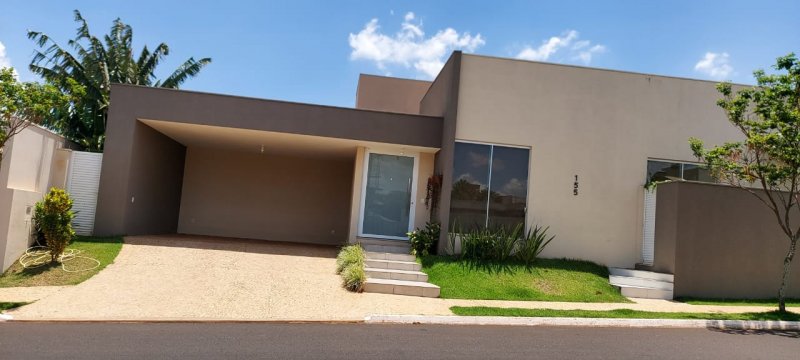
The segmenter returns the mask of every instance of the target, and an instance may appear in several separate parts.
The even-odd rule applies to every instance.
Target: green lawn
[[[122,237],[87,237],[77,236],[68,248],[82,251],[79,255],[96,259],[100,262],[100,266],[89,271],[71,272],[64,271],[60,263],[45,265],[40,267],[24,269],[18,260],[4,273],[0,277],[0,287],[50,286],[67,285],[73,285],[84,281],[93,276],[114,261],[122,246]],[[96,264],[92,260],[77,258],[66,263],[67,269],[79,269],[92,267]]]
[[[512,263],[500,265],[475,265],[448,257],[431,255],[422,257],[421,262],[423,266],[422,271],[429,275],[429,282],[441,287],[441,298],[462,299],[549,301],[584,302],[616,302],[623,303],[630,302],[608,283],[608,272],[607,268],[590,262],[560,259],[540,259],[532,269],[528,269],[522,264]]]
[[[0,312],[5,311],[3,310],[8,310],[23,306],[23,305],[27,305],[29,303],[21,302],[0,302]]]
[[[781,313],[776,311],[756,313],[696,313],[674,312],[654,312],[619,309],[607,311],[585,310],[562,310],[482,307],[460,307],[456,306],[449,309],[455,314],[463,316],[497,316],[520,317],[564,317],[587,318],[616,318],[639,319],[684,319],[707,320],[771,320],[800,321],[800,314],[791,312]]]
[[[678,301],[694,305],[712,305],[735,306],[768,306],[777,307],[778,303],[777,299],[711,299],[689,298],[679,298],[675,300]],[[800,307],[800,299],[786,299],[786,307]]]

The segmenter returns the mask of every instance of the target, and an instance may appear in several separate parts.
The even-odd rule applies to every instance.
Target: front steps
[[[362,239],[357,239],[366,252],[383,253],[402,254],[406,255],[410,254],[410,245],[408,241],[390,240]]]
[[[674,279],[673,275],[648,271],[614,268],[609,268],[609,281],[611,285],[620,288],[622,296],[635,298],[662,299],[673,300]]]
[[[410,251],[398,252],[374,251],[375,247],[387,246],[394,250],[400,246],[373,244],[362,244],[366,251],[365,270],[367,277],[364,287],[365,292],[403,295],[425,297],[439,297],[440,290],[438,286],[428,283],[428,275],[420,271],[422,266],[416,262],[414,256],[407,253]]]

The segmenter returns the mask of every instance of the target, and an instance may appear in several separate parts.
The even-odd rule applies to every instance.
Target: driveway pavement
[[[334,274],[336,247],[210,237],[169,235],[126,237],[124,246],[114,263],[90,279],[78,285],[51,289],[34,294],[20,288],[0,289],[0,297],[10,301],[29,301],[34,299],[14,299],[15,293],[41,297],[35,303],[7,312],[19,320],[205,320],[343,320],[360,321],[373,314],[451,315],[450,306],[486,306],[536,308],[608,310],[622,308],[657,311],[732,312],[765,311],[769,307],[697,306],[662,300],[641,300],[628,304],[435,299],[370,293],[356,294],[343,290],[339,276]]]
[[[124,246],[114,263],[90,279],[76,286],[64,288],[20,309],[8,312],[16,319],[112,320],[174,319],[197,320],[363,320],[367,314],[378,313],[407,314],[449,314],[448,305],[442,302],[410,297],[379,294],[356,294],[343,290],[339,276],[334,273],[336,248],[323,246],[209,237],[171,235],[126,237]]]

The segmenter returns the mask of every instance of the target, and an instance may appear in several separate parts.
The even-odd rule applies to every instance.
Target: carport
[[[429,218],[424,206],[425,181],[433,172],[434,155],[441,145],[442,118],[277,101],[128,85],[113,85],[95,225],[95,235],[149,235],[174,233],[313,243],[338,244],[361,237],[400,239],[406,230],[423,224]]]

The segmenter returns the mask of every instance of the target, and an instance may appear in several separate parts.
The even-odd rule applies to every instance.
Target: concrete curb
[[[327,320],[309,319],[238,319],[234,318],[230,319],[220,318],[53,318],[31,319],[16,319],[10,314],[0,314],[0,323],[6,322],[11,323],[264,323],[287,324],[307,323],[312,324],[362,324],[365,320],[345,319],[331,319]]]
[[[757,321],[735,320],[688,320],[666,319],[614,319],[592,318],[559,318],[525,317],[479,316],[429,316],[407,315],[370,315],[365,318],[365,324],[410,324],[443,325],[495,325],[518,326],[562,326],[595,327],[662,328],[707,328],[745,330],[800,330],[800,322],[788,321]]]

